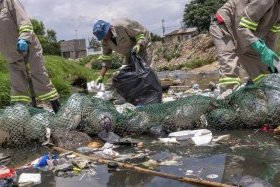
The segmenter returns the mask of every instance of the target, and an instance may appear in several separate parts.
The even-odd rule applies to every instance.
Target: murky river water
[[[213,132],[214,135],[232,134],[230,141],[224,144],[212,146],[197,147],[188,143],[183,143],[180,145],[167,145],[160,143],[156,138],[145,136],[137,138],[145,143],[145,148],[141,149],[129,147],[121,147],[116,150],[123,154],[139,152],[143,151],[149,153],[149,159],[156,160],[160,162],[169,161],[176,157],[176,161],[175,165],[159,166],[155,167],[156,171],[174,174],[178,176],[186,176],[186,173],[192,171],[194,175],[207,180],[212,180],[218,182],[228,182],[234,179],[238,180],[240,176],[248,175],[268,180],[275,187],[280,186],[280,141],[272,134],[250,130],[243,131],[239,131],[221,132]],[[42,174],[42,183],[36,186],[47,187],[88,187],[92,186],[97,187],[109,186],[113,187],[130,186],[156,187],[185,186],[195,186],[167,179],[125,170],[108,170],[107,166],[103,165],[97,165],[95,169],[97,175],[91,176],[86,176],[82,178],[83,172],[77,176],[69,177],[65,178],[61,177],[57,177],[51,172],[44,172],[37,170],[26,170],[23,172],[33,172]],[[47,152],[47,150],[40,148],[26,148],[24,149],[15,151],[11,150],[2,150],[0,151],[11,155],[13,162],[9,165],[18,166],[33,160]],[[147,160],[139,160],[132,162],[139,164]],[[214,179],[209,179],[208,176],[215,176]]]

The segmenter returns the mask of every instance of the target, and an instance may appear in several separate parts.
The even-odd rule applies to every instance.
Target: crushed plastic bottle
[[[16,171],[12,169],[5,166],[0,166],[0,186],[13,186],[15,184],[16,178],[17,174],[16,176]]]

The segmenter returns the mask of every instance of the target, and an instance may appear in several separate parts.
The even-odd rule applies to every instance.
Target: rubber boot
[[[60,104],[59,100],[57,98],[56,100],[50,101],[50,103],[54,112],[57,113],[58,112],[61,105]]]
[[[248,79],[246,83],[246,86],[253,86],[254,84],[253,80],[252,79]]]

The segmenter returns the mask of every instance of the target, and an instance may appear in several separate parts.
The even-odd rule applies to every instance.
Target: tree
[[[45,31],[45,27],[42,21],[39,21],[35,19],[33,19],[31,20],[33,27],[33,29],[39,40],[42,46],[44,54],[53,55],[60,55],[60,46],[58,42],[57,43],[56,33],[57,32],[52,29],[49,29]]]
[[[48,29],[50,30],[47,30],[47,38],[49,42],[57,42],[56,33],[57,32],[52,29]]]
[[[45,54],[54,55],[58,55],[59,57],[60,53],[60,46],[58,42],[57,43],[56,32],[52,29],[48,30],[47,29],[46,41],[47,41],[44,46],[44,47]]]
[[[163,40],[162,39],[161,36],[157,35],[158,34],[151,33],[151,38],[152,42],[159,41]]]
[[[225,0],[194,0],[187,4],[186,3],[185,7],[183,19],[185,26],[188,26],[197,27],[200,32],[203,31],[208,31],[210,26],[211,18],[211,16],[215,14],[218,9],[227,1]]]
[[[96,49],[101,47],[101,43],[94,37],[88,39],[89,43],[89,47],[92,48]]]
[[[41,36],[45,35],[45,27],[42,21],[39,21],[35,19],[31,19],[31,21],[33,28],[34,32],[37,36]]]

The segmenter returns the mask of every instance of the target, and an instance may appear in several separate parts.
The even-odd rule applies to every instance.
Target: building
[[[87,56],[91,55],[95,55],[102,54],[102,48],[101,47],[95,48],[89,48],[91,47],[87,48]]]
[[[62,41],[60,42],[61,50],[61,55],[63,58],[72,59],[76,59],[81,58],[87,56],[86,41],[85,39],[75,39],[73,40],[66,41]]]
[[[185,41],[197,35],[198,35],[198,31],[197,27],[193,27],[191,28],[185,28],[177,30],[175,30],[169,33],[164,36],[163,41],[165,43],[176,43],[180,42]]]

